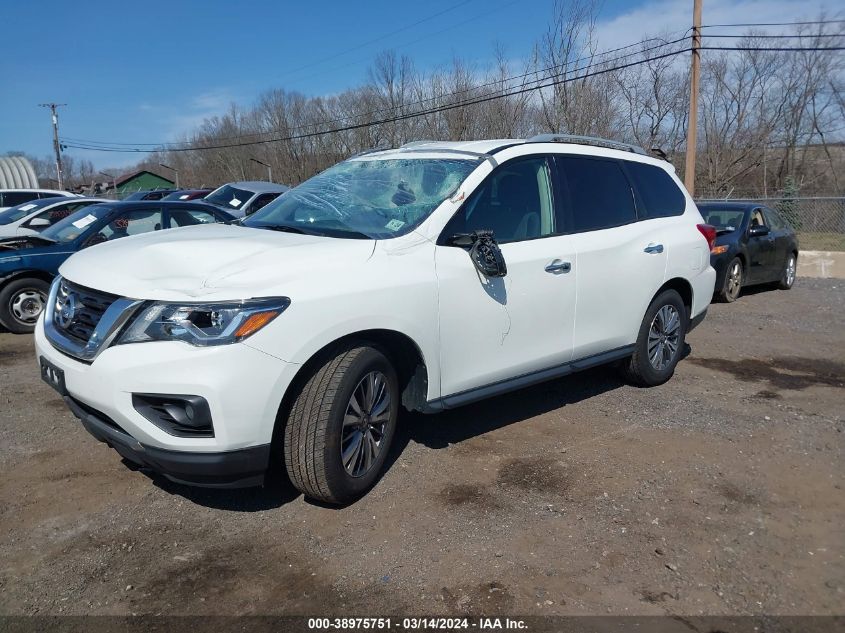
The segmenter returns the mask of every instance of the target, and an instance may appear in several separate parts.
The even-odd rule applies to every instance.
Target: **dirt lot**
[[[0,334],[0,614],[462,614],[836,614],[845,602],[845,459],[845,281],[800,279],[791,292],[748,292],[734,305],[714,305],[706,322],[689,336],[690,353],[668,385],[646,391],[623,385],[611,370],[600,369],[434,417],[404,416],[402,440],[387,475],[365,499],[343,510],[311,504],[282,485],[251,491],[204,491],[161,482],[124,466],[115,452],[94,441],[37,375],[31,337]]]

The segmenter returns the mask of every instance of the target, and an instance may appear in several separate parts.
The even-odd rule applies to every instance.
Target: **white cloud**
[[[169,139],[175,139],[193,131],[206,119],[221,115],[226,112],[234,101],[230,91],[224,88],[219,88],[199,94],[188,101],[186,106],[171,108],[172,112],[164,118],[166,125],[165,137]]]
[[[657,0],[647,2],[612,19],[598,22],[596,33],[600,49],[609,49],[635,42],[652,35],[680,32],[675,37],[680,37],[683,32],[692,25],[692,12],[693,4],[691,0]],[[702,24],[718,24],[780,22],[817,19],[821,10],[832,14],[835,4],[829,1],[814,3],[797,0],[707,0],[703,5]],[[741,35],[741,30],[733,31]]]

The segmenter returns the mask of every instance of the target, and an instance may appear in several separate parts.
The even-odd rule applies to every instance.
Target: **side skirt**
[[[450,395],[426,403],[425,413],[433,413],[462,406],[467,404],[527,387],[543,382],[561,377],[596,366],[623,359],[632,355],[636,347],[632,344],[549,368]]]

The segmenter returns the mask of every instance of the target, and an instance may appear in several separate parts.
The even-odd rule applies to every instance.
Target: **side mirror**
[[[750,237],[760,237],[768,235],[770,231],[769,227],[764,225],[757,225],[749,228],[748,235]]]
[[[34,218],[27,223],[27,228],[38,230],[50,227],[51,225],[50,221],[46,218]]]
[[[454,236],[450,241],[456,245],[468,240],[470,245],[469,252],[470,257],[477,270],[487,277],[504,277],[507,273],[507,266],[502,252],[495,240],[492,231],[477,231],[465,236]]]

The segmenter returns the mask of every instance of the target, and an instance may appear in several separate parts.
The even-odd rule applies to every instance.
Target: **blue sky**
[[[420,71],[447,64],[457,56],[483,67],[492,60],[494,43],[499,42],[511,58],[524,60],[551,18],[554,0],[429,0],[425,3],[390,0],[312,1],[151,0],[143,3],[90,0],[10,2],[2,9],[6,35],[0,65],[3,88],[0,98],[0,153],[17,149],[40,157],[51,153],[51,132],[48,112],[36,104],[52,101],[69,104],[59,112],[62,136],[90,140],[147,143],[171,140],[208,117],[225,111],[231,102],[249,106],[262,91],[277,87],[313,95],[334,93],[365,81],[368,67],[377,53],[388,48],[411,57]],[[685,29],[691,21],[692,0],[606,0],[601,5],[598,35],[601,49],[627,44],[664,30]],[[704,22],[780,21],[813,16],[830,1],[809,4],[804,0],[705,0]],[[127,165],[138,160],[139,154],[108,154],[68,149],[72,156],[93,160],[97,167]]]

